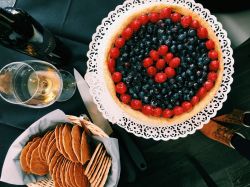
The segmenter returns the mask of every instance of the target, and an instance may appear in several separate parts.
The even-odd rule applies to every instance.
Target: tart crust
[[[212,100],[216,93],[219,89],[222,81],[223,73],[223,61],[222,54],[219,41],[217,37],[213,31],[210,25],[196,13],[182,6],[169,4],[165,3],[152,3],[152,4],[144,6],[129,12],[119,19],[119,22],[116,22],[115,27],[109,35],[105,44],[104,55],[105,55],[103,59],[105,60],[103,68],[104,77],[107,88],[115,102],[122,110],[137,121],[141,121],[151,126],[170,125],[181,123],[189,119],[198,113],[205,108],[208,103]],[[133,109],[128,105],[124,104],[120,101],[116,95],[115,85],[112,79],[111,74],[108,69],[107,63],[109,56],[109,52],[115,40],[127,26],[130,23],[137,17],[145,13],[155,12],[154,11],[158,12],[165,7],[173,8],[172,10],[181,14],[182,15],[190,15],[194,19],[199,21],[200,25],[206,28],[208,32],[208,38],[213,40],[215,43],[215,49],[218,53],[218,59],[220,63],[220,66],[217,72],[217,79],[215,83],[213,88],[205,95],[205,97],[200,100],[199,103],[194,106],[191,111],[185,112],[182,114],[168,119],[168,118],[149,116],[144,115],[141,111],[137,111]]]

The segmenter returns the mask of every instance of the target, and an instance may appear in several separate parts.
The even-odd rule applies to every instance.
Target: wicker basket
[[[70,120],[73,125],[78,125],[82,127],[87,131],[89,135],[93,135],[101,137],[109,137],[104,131],[97,126],[90,122],[88,118],[85,116],[77,117],[69,115],[68,114],[68,119]],[[27,184],[28,187],[54,187],[54,183],[52,178],[48,178],[37,182]]]

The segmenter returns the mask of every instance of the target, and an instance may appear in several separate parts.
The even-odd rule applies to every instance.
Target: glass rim
[[[12,62],[6,65],[2,68],[0,70],[1,73],[4,69],[5,68],[11,65],[18,64],[26,65],[27,66],[32,69],[32,70],[36,75],[36,77],[39,83],[39,79],[35,69],[28,63],[35,62],[43,63],[50,66],[58,73],[60,80],[61,85],[63,84],[62,78],[59,70],[53,65],[52,64],[42,60],[32,59],[34,60],[28,60],[18,61]],[[31,108],[42,108],[47,107],[53,104],[57,101],[60,96],[62,92],[63,87],[64,86],[60,86],[59,94],[57,96],[54,101],[46,105],[41,106],[39,105],[30,105],[26,103],[28,102],[34,98],[39,88],[37,87],[36,91],[34,93],[31,98],[22,102],[13,102],[3,97],[4,96],[0,93],[1,98],[2,98],[7,102],[13,104],[15,104],[28,107]]]
[[[20,101],[22,100],[14,93],[17,98],[17,100],[19,100],[19,102],[17,101],[18,102],[14,102],[7,99],[0,93],[0,96],[7,102],[13,104],[24,105],[32,99],[33,99],[36,94],[38,90],[38,88],[37,88],[33,95],[28,99],[24,101]],[[2,68],[1,68],[0,72],[2,72],[6,67],[17,64],[17,65],[20,64],[20,68],[19,66],[18,69],[23,67],[26,66],[31,69],[34,73],[36,72],[35,69],[28,64],[23,61],[15,61],[17,62],[12,62],[6,65]],[[36,73],[36,77],[39,82],[39,80],[37,74]]]

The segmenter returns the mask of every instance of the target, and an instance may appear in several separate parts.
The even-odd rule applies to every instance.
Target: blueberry
[[[196,36],[196,31],[192,29],[189,29],[188,31],[188,35],[191,36]]]
[[[166,25],[171,25],[172,24],[172,20],[168,18],[169,19],[165,19],[164,21]]]
[[[180,101],[176,101],[175,104],[176,106],[180,106]]]
[[[203,58],[204,65],[205,64],[209,64],[210,62],[210,58],[207,57]]]
[[[195,66],[194,64],[190,64],[189,68],[192,70],[196,67]]]
[[[133,93],[132,96],[132,98],[137,99],[139,99],[138,95],[135,93]]]
[[[175,83],[175,80],[172,78],[170,78],[169,81],[172,85],[173,84]]]
[[[150,89],[152,90],[149,90],[149,93],[151,96],[154,95],[154,90]]]
[[[197,55],[197,53],[193,51],[191,55],[193,55],[191,56],[195,58]]]
[[[172,45],[170,49],[170,52],[175,53],[176,53],[176,46],[174,45]]]
[[[135,87],[134,85],[134,92],[137,93],[140,91],[140,86],[136,85]]]
[[[184,80],[186,77],[186,72],[182,72],[182,73],[181,75]]]
[[[188,87],[192,88],[190,87],[192,87],[194,83],[192,82],[188,82]]]
[[[201,68],[205,71],[208,71],[208,66],[203,66],[203,68]]]
[[[194,83],[193,87],[195,88],[193,89],[198,89],[199,87],[198,83]]]
[[[177,76],[176,79],[178,82],[183,82],[183,78],[181,76]]]
[[[160,107],[164,109],[165,107],[166,109],[166,105],[162,102],[161,101]]]
[[[182,56],[185,56],[187,52],[187,50],[183,49],[185,50],[181,50],[180,53]]]
[[[170,103],[174,105],[174,103],[177,101],[173,98],[171,98],[170,101]]]
[[[200,48],[205,48],[205,42],[201,42],[199,45]]]
[[[189,51],[193,51],[194,49],[192,45],[188,45],[187,48]]]
[[[207,72],[203,71],[202,74],[202,78],[206,78],[207,76]]]
[[[160,89],[156,88],[154,88],[154,92],[155,94],[159,94],[160,93]]]
[[[177,39],[180,41],[183,41],[186,37],[187,36],[183,34],[179,34],[181,35],[178,35]]]
[[[163,88],[161,91],[161,93],[165,95],[168,91],[166,88]]]
[[[133,88],[129,88],[128,92],[130,93],[128,94],[132,94],[131,95],[135,93],[134,89]]]
[[[169,38],[165,35],[163,35],[159,38],[163,40],[164,40],[164,41],[168,39]]]
[[[142,86],[142,90],[147,91],[150,87],[150,85],[148,84],[146,84]]]
[[[167,107],[169,109],[173,109],[173,105],[172,104],[168,104]]]
[[[178,28],[177,27],[173,27],[171,30],[172,33],[177,33],[178,32]]]
[[[167,86],[168,88],[168,83],[166,82],[165,82],[161,85],[166,88]]]
[[[190,89],[189,94],[191,97],[194,96],[194,92],[195,91],[191,90]]]
[[[157,99],[161,99],[163,97],[159,94],[157,94],[156,97]]]
[[[157,105],[157,100],[156,99],[152,99],[150,103],[152,106],[156,107]]]
[[[178,85],[177,84],[173,84],[173,88],[176,89],[178,89]]]
[[[172,45],[177,45],[177,43],[174,39],[172,42]]]
[[[197,82],[200,84],[202,84],[204,80],[202,79],[204,78],[199,78]]]
[[[139,54],[140,49],[141,48],[136,47],[136,49],[135,47],[133,51],[137,54],[138,52]]]
[[[192,75],[193,74],[191,70],[189,69],[187,69],[186,72],[187,75]]]
[[[162,84],[157,84],[157,88],[161,89],[163,86]]]
[[[176,100],[179,99],[179,95],[180,94],[176,93],[171,97]]]
[[[202,73],[199,69],[196,73],[196,74],[199,78],[202,74]]]
[[[181,67],[187,68],[188,66],[188,65],[185,61],[183,62],[182,60],[181,65]]]
[[[172,41],[168,39],[164,41],[164,44],[169,45],[167,46],[171,45]]]
[[[183,45],[182,44],[178,44],[177,47],[177,48],[179,51],[183,49]]]
[[[193,86],[194,89],[198,89],[199,85],[196,83],[194,83]]]
[[[142,99],[143,103],[148,104],[150,103],[149,98],[148,96],[144,96]]]
[[[189,38],[188,41],[189,44],[193,45],[195,42],[194,38]]]
[[[190,79],[190,80],[194,81],[195,79],[195,77],[193,75],[189,77]]]
[[[201,68],[203,68],[203,62],[201,61],[198,62],[198,67]]]
[[[146,41],[145,44],[147,47],[151,46],[151,41]]]
[[[151,33],[149,34],[153,33],[153,29],[152,25],[148,24],[147,29],[147,33]]]
[[[164,30],[161,28],[157,30],[157,32],[158,36],[162,36],[164,34]]]
[[[141,99],[145,96],[145,93],[142,91],[140,91],[138,95]]]
[[[123,66],[121,65],[120,65],[116,67],[116,70],[120,72],[120,71],[124,70]]]

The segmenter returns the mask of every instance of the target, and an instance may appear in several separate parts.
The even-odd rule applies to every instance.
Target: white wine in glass
[[[66,101],[72,97],[76,89],[74,77],[70,73],[66,71],[61,71],[57,70],[54,66],[46,62],[38,60],[29,60],[31,61],[18,62],[14,62],[7,65],[1,69],[0,74],[0,94],[3,99],[11,103],[36,108],[40,108],[48,106],[52,104],[56,101]]]

